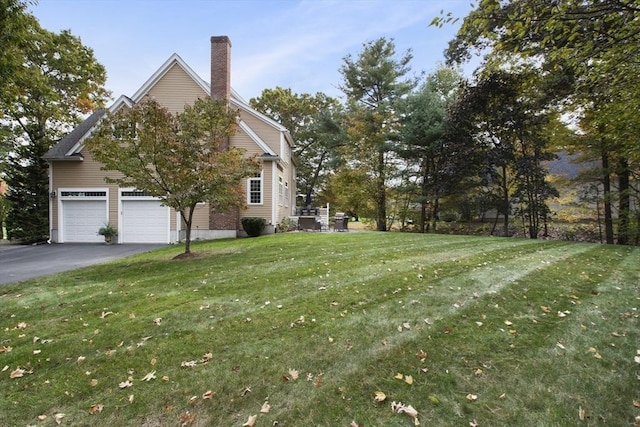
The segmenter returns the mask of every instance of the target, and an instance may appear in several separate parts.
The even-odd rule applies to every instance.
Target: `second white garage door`
[[[169,243],[169,225],[170,211],[168,207],[161,205],[159,201],[155,200],[122,200],[122,230],[121,243]]]

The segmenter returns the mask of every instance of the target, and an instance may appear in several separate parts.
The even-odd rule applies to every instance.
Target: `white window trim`
[[[247,180],[247,205],[254,206],[259,206],[264,204],[264,175],[262,170],[260,176],[248,177]],[[251,182],[259,179],[260,185],[260,202],[256,203],[251,201]]]
[[[284,186],[285,184],[284,191],[285,203],[285,207],[289,207],[290,201],[290,195],[289,182],[287,181],[285,181]]]

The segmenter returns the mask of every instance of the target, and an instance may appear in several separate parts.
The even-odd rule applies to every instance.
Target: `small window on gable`
[[[258,173],[252,177],[248,178],[247,185],[247,203],[250,205],[258,205],[263,203],[263,194],[262,173]]]
[[[285,207],[289,207],[290,197],[290,193],[289,186],[288,182],[285,182]]]
[[[290,160],[291,153],[289,145],[284,137],[281,140],[281,147],[280,154],[281,152],[281,157],[284,163],[287,164],[291,161]]]

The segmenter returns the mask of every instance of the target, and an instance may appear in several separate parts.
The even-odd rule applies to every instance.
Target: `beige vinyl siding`
[[[239,130],[236,135],[232,136],[230,142],[231,146],[246,150],[246,155],[249,156],[255,155],[260,156],[264,154],[264,152],[258,145],[254,143],[250,136],[243,131]]]
[[[249,126],[276,154],[280,155],[280,131],[269,124],[257,118],[251,114],[242,111],[241,117]]]
[[[262,217],[266,219],[267,223],[271,222],[272,216],[271,206],[272,207],[273,196],[271,191],[272,187],[272,162],[264,162],[262,167],[263,175],[262,173],[263,184],[263,205],[247,205],[247,209],[241,210],[240,215],[241,218],[246,217]],[[247,179],[245,178],[244,183],[245,193],[246,191]],[[245,195],[245,201],[246,199],[246,193]]]
[[[168,108],[170,112],[175,113],[183,111],[185,105],[191,105],[197,99],[209,96],[178,64],[174,64],[170,69],[149,91],[147,95],[153,97],[162,105]]]
[[[193,221],[192,226],[192,232],[198,229],[205,230],[209,229],[209,203],[204,203],[196,206],[193,216],[192,221]],[[182,229],[185,229],[184,224],[183,225]]]

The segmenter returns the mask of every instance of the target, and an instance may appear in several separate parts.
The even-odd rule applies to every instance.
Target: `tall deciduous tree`
[[[7,198],[11,205],[7,217],[8,237],[31,241],[42,239],[48,235],[48,164],[41,158],[54,142],[80,122],[82,116],[103,104],[108,93],[103,86],[106,79],[105,68],[96,61],[91,49],[83,45],[80,40],[68,31],[53,33],[41,28],[36,19],[26,12],[26,3],[12,0],[2,0],[3,5],[8,7],[0,13],[0,18],[4,24],[0,26],[3,54],[0,61],[0,103],[2,115],[4,145],[6,153],[6,181],[9,187]]]
[[[527,232],[531,238],[536,238],[549,213],[546,200],[557,193],[545,180],[546,171],[542,165],[544,161],[552,159],[553,155],[549,153],[545,129],[549,120],[548,113],[539,102],[541,94],[526,85],[534,77],[502,71],[494,71],[481,78],[476,85],[466,87],[455,112],[457,123],[470,134],[469,142],[477,145],[484,154],[484,169],[480,169],[481,175],[490,194],[494,195],[497,202],[494,207],[504,216],[503,231],[506,236],[509,232],[509,220],[512,206],[519,207],[516,211],[526,223]]]
[[[410,73],[411,51],[397,58],[394,41],[381,38],[364,44],[363,49],[356,58],[349,55],[344,58],[340,71],[344,80],[340,87],[347,97],[350,123],[348,129],[350,141],[350,152],[345,152],[356,167],[361,167],[367,170],[375,184],[373,197],[376,208],[376,227],[378,231],[387,231],[387,188],[394,156],[393,141],[398,130],[396,103],[416,86],[417,80],[406,76]]]
[[[185,254],[190,253],[192,218],[197,203],[207,201],[218,211],[223,212],[233,207],[240,207],[245,199],[242,178],[251,176],[259,170],[260,165],[256,157],[246,157],[244,151],[234,147],[225,150],[226,141],[237,131],[237,112],[228,109],[226,102],[197,99],[192,106],[186,106],[183,112],[173,115],[156,101],[149,98],[129,109],[124,108],[102,121],[98,130],[86,143],[94,158],[103,164],[103,170],[120,172],[122,177],[106,178],[107,182],[115,183],[121,186],[136,188],[160,199],[163,203],[179,212],[186,225]]]
[[[640,119],[635,112],[640,96],[640,69],[636,59],[640,53],[640,6],[636,1],[618,0],[567,0],[557,1],[535,0],[512,0],[508,1],[482,0],[465,19],[460,30],[447,51],[448,59],[458,62],[466,59],[475,51],[489,51],[488,62],[496,64],[510,62],[513,58],[530,61],[553,73],[575,76],[574,91],[564,101],[570,101],[580,113],[588,113],[597,118],[600,128],[616,129],[621,133],[607,136],[606,150],[597,149],[602,157],[602,180],[605,184],[605,202],[617,198],[607,190],[606,184],[614,174],[618,179],[618,243],[627,244],[629,240],[630,195],[633,189],[630,185],[630,177],[639,170],[640,152],[637,133],[626,132],[622,129],[637,129]],[[440,25],[448,19],[437,18],[434,23]],[[582,149],[589,152],[593,147],[586,145]],[[591,139],[602,139],[598,134]]]
[[[320,192],[325,188],[330,164],[334,158],[335,147],[340,144],[341,136],[341,127],[335,123],[339,122],[340,106],[339,101],[322,93],[311,94],[297,94],[288,89],[277,87],[273,89],[264,89],[260,97],[251,99],[250,103],[252,107],[277,121],[290,131],[293,139],[296,143],[294,150],[297,162],[297,188],[304,192],[306,200]]]

